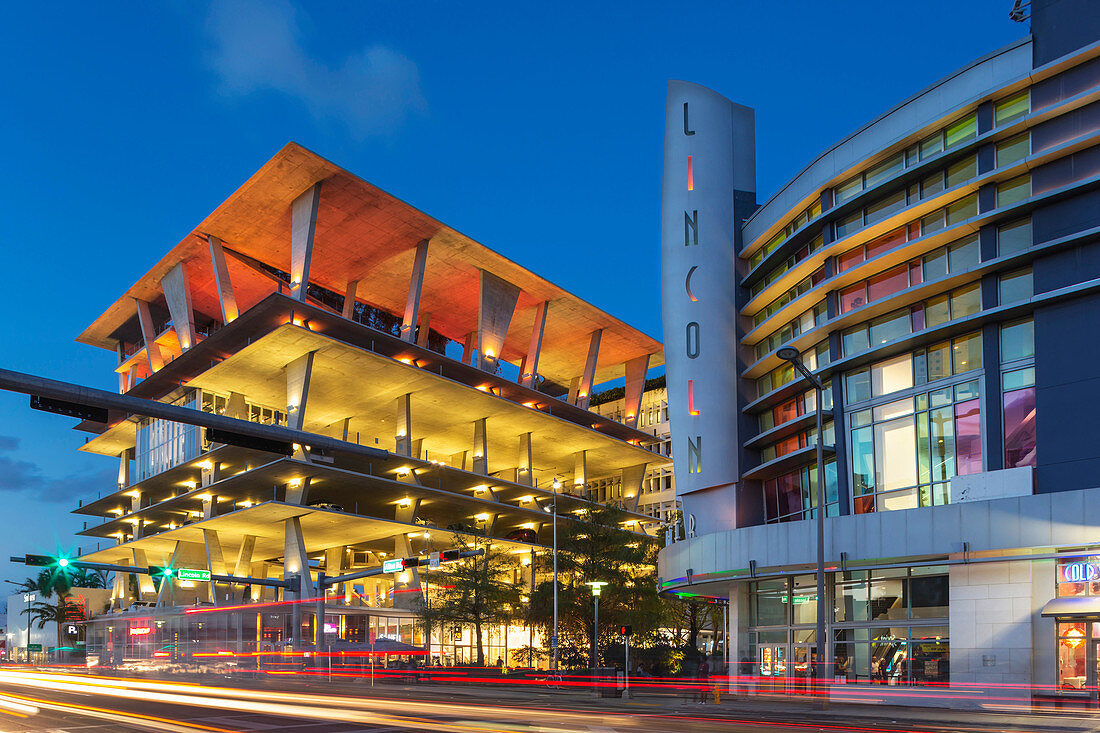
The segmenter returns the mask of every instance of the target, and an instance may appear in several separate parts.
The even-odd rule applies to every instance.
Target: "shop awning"
[[[1057,598],[1048,602],[1042,609],[1041,613],[1042,617],[1085,616],[1100,616],[1100,596],[1084,596],[1080,597],[1069,597]]]

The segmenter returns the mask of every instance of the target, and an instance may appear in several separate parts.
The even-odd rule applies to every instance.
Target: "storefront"
[[[1100,556],[1066,558],[1058,561],[1056,573],[1056,598],[1043,607],[1042,615],[1055,619],[1056,691],[1059,695],[1071,697],[1096,695],[1100,689]]]

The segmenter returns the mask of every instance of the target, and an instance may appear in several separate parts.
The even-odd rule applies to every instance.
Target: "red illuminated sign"
[[[152,633],[152,627],[131,627],[129,630],[129,634],[133,636],[142,636],[147,635]]]

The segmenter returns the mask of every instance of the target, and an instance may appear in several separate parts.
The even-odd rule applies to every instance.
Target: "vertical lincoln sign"
[[[677,490],[687,515],[694,515],[701,533],[728,527],[735,514],[735,489],[738,476],[738,337],[736,299],[736,229],[755,203],[754,110],[733,103],[713,91],[688,82],[671,81],[668,87],[662,193],[662,304],[667,378]]]

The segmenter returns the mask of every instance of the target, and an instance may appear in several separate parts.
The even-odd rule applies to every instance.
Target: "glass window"
[[[1034,385],[1034,366],[1006,372],[1002,375],[1003,391],[1009,391]]]
[[[997,190],[996,204],[998,208],[1012,205],[1025,200],[1031,196],[1031,184],[1030,173],[1007,181],[998,185]]]
[[[948,406],[931,410],[927,413],[930,421],[931,433],[932,469],[933,481],[946,481],[955,475],[955,454],[952,407]]]
[[[1023,134],[1006,140],[998,144],[996,148],[996,167],[1004,167],[1010,165],[1027,157],[1030,153],[1030,133]]]
[[[949,578],[948,574],[936,575],[917,575],[918,570],[926,570],[925,568],[913,568],[913,576],[909,580],[909,594],[912,619],[948,618],[949,606]],[[923,636],[923,631],[913,628],[914,637],[919,634]],[[928,568],[927,570],[936,570],[942,572],[943,568]]]
[[[1001,325],[1001,363],[1009,362],[1034,356],[1034,325],[1032,319],[1028,319]]]
[[[812,624],[816,622],[817,608],[817,599],[816,576],[812,574],[808,575],[801,575],[793,577],[793,590],[791,600],[792,604],[793,624]]]
[[[943,210],[939,210],[927,215],[920,220],[920,230],[922,235],[927,235],[943,229],[945,227]]]
[[[900,310],[870,321],[870,341],[873,345],[878,346],[903,337],[910,334],[910,315],[908,310]]]
[[[945,190],[945,176],[942,170],[923,179],[920,184],[920,197],[923,199],[929,198],[938,194]]]
[[[946,277],[948,269],[948,265],[947,252],[946,248],[939,248],[927,254],[923,258],[923,278],[925,282]]]
[[[838,256],[837,261],[838,272],[843,272],[856,266],[864,261],[864,248],[861,246],[842,254]]]
[[[1059,690],[1083,692],[1086,690],[1087,676],[1087,665],[1086,661],[1087,653],[1086,627],[1084,622],[1071,622],[1067,623],[1059,622],[1057,626],[1058,642],[1058,686]]]
[[[1011,468],[1025,466],[1036,466],[1036,431],[1035,426],[1036,408],[1034,387],[1027,388],[1006,392],[1003,397],[1005,468]]]
[[[976,266],[980,263],[979,237],[975,235],[963,239],[951,245],[948,249],[949,269],[952,274],[956,274]]]
[[[907,236],[906,229],[903,227],[894,230],[865,244],[866,259],[871,259],[892,249],[907,241]]]
[[[976,156],[970,156],[948,167],[946,173],[946,184],[948,188],[961,184],[977,176],[977,169]]]
[[[871,369],[872,394],[876,397],[911,388],[913,384],[912,358],[910,354],[904,354],[894,358],[874,364]]]
[[[999,226],[997,236],[998,254],[1004,256],[1024,251],[1032,245],[1031,219],[1024,219]]]
[[[842,345],[843,353],[847,356],[869,349],[868,334],[868,328],[862,325],[851,328],[845,330],[842,335]]]
[[[938,132],[922,141],[920,145],[920,157],[922,160],[937,154],[943,151],[943,132]]]
[[[949,343],[947,341],[934,345],[928,348],[926,357],[928,382],[931,382],[951,376],[951,367]]]
[[[955,320],[979,313],[981,309],[980,294],[980,286],[978,282],[952,291],[950,295],[951,309],[951,319]]]
[[[834,199],[836,206],[854,197],[863,190],[863,183],[861,175],[856,177],[838,186],[834,190]]]
[[[860,282],[841,291],[839,295],[840,309],[842,313],[847,312],[863,305],[867,302],[866,289],[864,282]]]
[[[873,302],[893,295],[909,287],[909,273],[907,265],[902,265],[869,278],[867,282],[867,302]]]
[[[949,149],[977,136],[977,132],[976,115],[972,114],[945,128],[944,134],[945,140],[945,148]]]
[[[755,601],[753,619],[754,625],[765,626],[785,625],[789,623],[787,612],[789,597],[786,579],[760,581],[756,583],[755,592],[751,595]]]
[[[982,459],[979,399],[973,399],[955,405],[955,426],[957,461],[957,475],[965,475],[982,472]]]
[[[868,588],[866,571],[850,571],[834,573],[836,622],[855,622],[868,620]]]
[[[981,336],[979,331],[971,334],[954,339],[952,351],[953,371],[957,374],[980,368],[982,364],[981,355]]]
[[[846,402],[850,404],[858,403],[871,399],[870,370],[865,368],[851,372],[845,375],[845,390]]]
[[[995,103],[994,108],[994,122],[995,126],[1000,126],[1008,123],[1025,115],[1029,112],[1029,89]]]
[[[888,491],[917,485],[915,443],[916,439],[915,416],[909,416],[879,423],[874,426],[875,476],[875,484],[878,491]]]
[[[950,297],[948,293],[925,301],[925,322],[928,327],[933,327],[944,324],[950,321],[950,311],[949,307]]]
[[[872,225],[883,221],[906,206],[905,192],[903,191],[886,198],[866,208],[866,225]]]
[[[869,169],[865,175],[865,188],[870,188],[887,179],[904,169],[905,165],[905,160],[904,153],[900,153]]]
[[[977,215],[977,201],[976,197],[972,195],[951,204],[946,209],[946,224],[949,226],[973,217]]]
[[[836,238],[840,239],[863,228],[863,217],[862,210],[843,219],[839,220],[835,223]]]
[[[1033,292],[1032,271],[1029,267],[1028,268],[1001,275],[998,282],[999,305],[1031,299]]]

